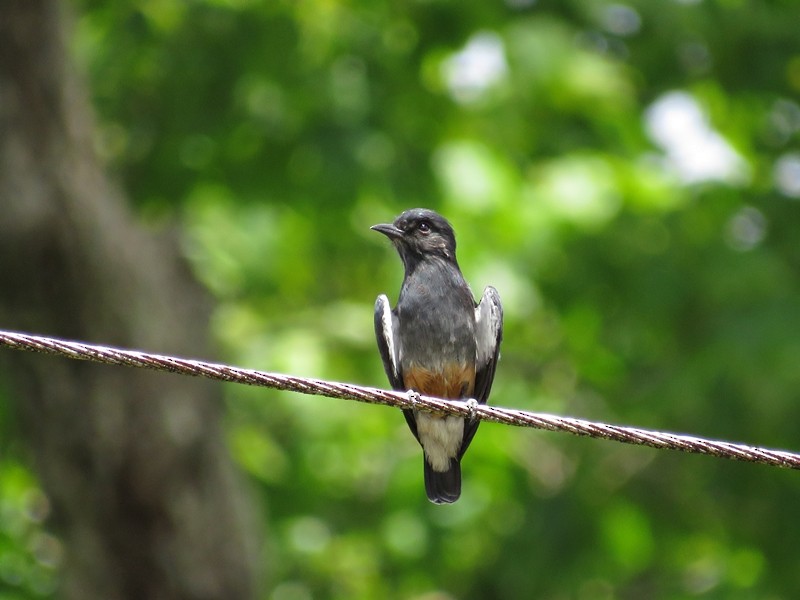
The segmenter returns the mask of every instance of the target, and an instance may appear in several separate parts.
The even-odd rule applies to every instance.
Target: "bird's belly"
[[[451,459],[458,455],[463,439],[464,419],[456,416],[432,414],[428,412],[414,410],[418,437],[425,453],[426,459],[435,471],[444,472],[449,469]],[[450,363],[434,371],[411,364],[404,372],[404,381],[406,388],[415,390],[423,394],[442,398],[459,399],[469,398],[473,394],[475,375],[475,367],[465,364]]]
[[[417,432],[427,460],[435,472],[446,472],[449,468],[451,459],[457,456],[463,439],[464,419],[459,417],[434,415],[435,414],[415,410],[414,414],[417,427]]]
[[[438,368],[423,367],[413,363],[404,368],[404,385],[406,389],[412,389],[422,394],[449,399],[458,399],[469,398],[472,394],[474,389],[475,375],[474,365],[467,364],[451,363],[439,365]]]

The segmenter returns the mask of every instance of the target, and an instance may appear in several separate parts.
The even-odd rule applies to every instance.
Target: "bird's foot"
[[[479,404],[475,398],[469,398],[466,402],[467,407],[469,411],[469,416],[471,420],[475,420],[477,416],[477,409]]]
[[[412,406],[412,407],[416,407],[416,405],[420,399],[420,394],[414,390],[408,389],[406,393],[408,399]]]

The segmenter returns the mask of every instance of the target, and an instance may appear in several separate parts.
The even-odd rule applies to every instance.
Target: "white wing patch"
[[[475,308],[476,328],[477,363],[479,368],[489,363],[494,357],[499,340],[502,327],[503,315],[499,295],[494,287],[486,286],[479,305]]]
[[[382,294],[378,298],[378,302],[380,306],[382,334],[387,345],[392,372],[395,379],[399,379],[399,368],[398,366],[399,358],[395,341],[394,328],[394,322],[392,313],[390,303],[386,295]]]

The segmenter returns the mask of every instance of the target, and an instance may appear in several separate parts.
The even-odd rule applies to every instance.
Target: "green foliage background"
[[[402,276],[400,263],[385,241],[367,228],[415,205],[437,209],[451,219],[458,233],[460,262],[477,295],[489,282],[498,288],[506,306],[506,340],[491,402],[497,404],[800,450],[800,265],[799,156],[800,8],[792,1],[649,2],[430,0],[418,2],[202,0],[78,0],[74,54],[86,72],[99,116],[97,147],[125,187],[145,223],[156,229],[180,228],[186,254],[219,303],[212,326],[225,361],[256,368],[383,386],[385,381],[372,334],[372,303],[379,292],[395,298]],[[262,500],[266,530],[264,599],[289,600],[312,598],[790,598],[800,590],[800,522],[791,515],[800,500],[800,478],[792,472],[484,423],[464,462],[464,497],[452,507],[431,506],[424,497],[420,452],[397,412],[353,403],[232,386],[227,390],[229,447]],[[0,598],[35,598],[51,593],[58,553],[38,525],[43,500],[32,478],[8,457],[0,473]],[[648,132],[648,109],[674,91],[687,94],[739,157],[731,174],[687,181]],[[505,68],[488,84],[453,83],[456,56],[476,40],[502,50]]]

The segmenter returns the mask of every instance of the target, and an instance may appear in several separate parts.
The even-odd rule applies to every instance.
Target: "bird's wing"
[[[475,309],[476,325],[475,329],[476,341],[476,376],[473,396],[481,404],[486,404],[492,386],[502,338],[503,322],[503,313],[502,306],[498,292],[493,286],[487,286],[479,303]],[[463,456],[476,432],[479,422],[475,420],[467,420],[465,424],[462,444],[459,455]]]
[[[395,390],[405,390],[399,355],[400,350],[399,343],[397,316],[392,310],[387,295],[380,294],[376,300],[374,312],[374,325],[377,342],[385,370],[391,387]],[[406,420],[414,436],[418,439],[416,422],[412,410],[402,410]]]
[[[486,403],[492,386],[502,338],[503,324],[503,310],[498,292],[493,286],[487,286],[484,291],[482,298],[475,310],[476,322],[476,376],[474,394],[475,399],[482,404]]]
[[[396,390],[403,390],[403,381],[399,363],[399,349],[396,342],[397,338],[396,333],[397,328],[396,321],[397,317],[393,314],[387,295],[382,294],[377,297],[374,312],[374,324],[376,337],[384,368],[392,388]]]

